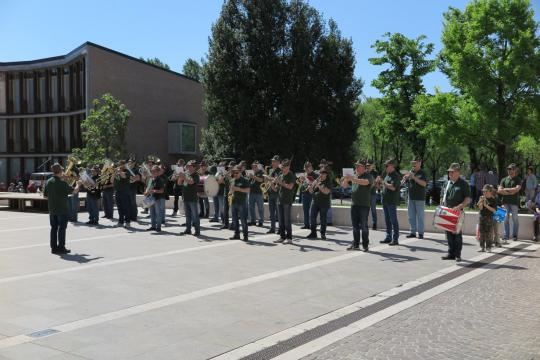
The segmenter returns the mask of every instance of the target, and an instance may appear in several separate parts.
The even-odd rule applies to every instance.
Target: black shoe
[[[329,222],[328,221],[327,226],[333,226],[333,222]]]
[[[461,257],[457,257],[455,258],[456,262],[461,262],[461,260],[462,262]]]
[[[424,235],[422,234],[418,234],[418,239],[423,239],[424,237]]]
[[[193,235],[196,236],[200,236],[200,231],[195,231]]]
[[[310,234],[305,237],[308,239],[317,239],[317,234],[315,232],[311,232]]]
[[[161,228],[157,228],[155,231],[159,233],[160,232],[162,231]]]
[[[177,216],[177,212],[176,211],[172,211],[174,212],[170,215],[173,217]]]
[[[351,251],[356,251],[360,249],[357,247],[355,247],[353,245],[349,246],[346,250]]]
[[[396,241],[392,241],[394,242],[391,242],[387,245],[392,246],[396,246],[400,244]]]
[[[266,234],[274,234],[275,233],[275,229],[271,229],[267,231]]]
[[[153,227],[152,227],[148,228],[147,227],[146,231],[152,231],[157,229]]]
[[[255,226],[256,224],[256,222],[248,222],[247,225],[250,226]]]
[[[186,231],[181,232],[180,235],[191,235],[192,234],[191,231],[186,230]]]
[[[390,239],[386,239],[381,241],[379,242],[383,244],[387,244],[391,243],[391,240]]]
[[[412,234],[407,235],[406,238],[416,238],[416,234],[410,233]]]
[[[227,229],[230,227],[227,225],[223,225],[218,228],[222,229]]]
[[[57,252],[59,254],[67,254],[71,253],[71,250],[64,248],[62,249],[58,249]]]
[[[457,259],[455,257],[450,255],[445,255],[447,256],[442,256],[441,259],[444,260],[453,260]]]
[[[116,225],[116,226],[121,227],[125,226],[124,225],[124,223],[122,222],[118,222]]]
[[[263,223],[259,223],[255,226],[259,227],[263,227]]]
[[[230,236],[229,240],[240,240],[240,236],[239,235],[235,235],[231,237]]]
[[[183,227],[187,226],[187,223],[183,223],[179,226]]]
[[[377,230],[377,226],[375,223],[372,227],[372,230]]]
[[[104,215],[102,216],[100,217],[102,218],[110,218],[108,216]]]
[[[217,222],[220,220],[214,219],[213,218],[208,221],[211,223]]]
[[[88,221],[84,224],[91,225],[95,224],[94,223],[93,221]]]
[[[244,242],[249,242],[248,237],[249,236],[244,236],[243,239]]]
[[[276,243],[282,243],[286,240],[284,238],[281,238],[272,242]]]
[[[128,228],[131,227],[130,222],[126,222],[124,226],[124,228]]]
[[[322,234],[321,232],[321,238],[322,240],[326,240],[327,239],[325,234]]]
[[[302,227],[300,228],[302,229],[310,229],[310,227],[305,225]]]
[[[60,251],[56,248],[52,248],[51,251],[52,254],[58,254],[58,251]]]
[[[369,250],[369,248],[367,247],[363,247],[362,251],[364,252],[368,252]]]

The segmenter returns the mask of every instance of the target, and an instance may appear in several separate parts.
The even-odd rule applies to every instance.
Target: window
[[[18,77],[17,76],[10,80],[10,81],[12,88],[11,92],[13,97],[13,112],[16,114],[20,113],[21,109],[20,89],[20,85]]]
[[[40,112],[45,112],[47,107],[46,100],[47,102],[46,95],[46,84],[45,73],[41,72],[40,71],[39,80],[39,95],[38,93],[39,98],[40,108]]]
[[[53,140],[52,141],[52,151],[54,152],[58,152],[59,150],[59,118],[55,117],[51,118],[50,119],[50,135],[49,139]]]
[[[63,92],[62,97],[63,95],[64,109],[61,110],[69,111],[70,109],[70,72],[69,67],[65,67],[67,68],[64,68],[63,81]]]
[[[196,125],[187,123],[177,122],[170,122],[168,125],[168,146],[170,154],[188,154],[196,152]]]
[[[32,74],[26,74],[26,78],[24,79],[25,83],[25,88],[26,94],[25,94],[27,109],[27,113],[34,113],[35,109],[34,108],[34,80],[32,76]]]
[[[52,71],[51,70],[50,85],[50,95],[52,102],[52,111],[57,113],[59,105],[58,90],[58,86],[57,71],[56,70]]]
[[[0,183],[2,183],[6,184],[6,186],[10,184],[8,184],[7,167],[7,158],[0,158]]]
[[[7,139],[6,126],[7,120],[0,120],[0,152],[7,152]],[[5,162],[4,165],[6,164]]]
[[[6,113],[7,110],[6,105],[6,77],[5,73],[0,73],[0,113]]]
[[[35,140],[35,122],[33,118],[29,119],[25,119],[22,121],[25,121],[26,125],[26,136],[25,136],[27,144],[27,151],[30,152],[34,152],[36,151]]]
[[[38,121],[38,139],[39,143],[38,152],[47,152],[48,148],[47,139],[47,118],[40,118]]]

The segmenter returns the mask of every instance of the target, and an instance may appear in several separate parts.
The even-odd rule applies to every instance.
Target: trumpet
[[[401,186],[402,188],[409,179],[411,175],[412,173],[413,175],[414,169],[411,169],[408,173],[404,175],[401,181]]]
[[[318,178],[312,182],[308,187],[306,190],[307,192],[308,190],[311,194],[313,192],[315,188],[319,186],[321,182],[321,180],[322,179]]]

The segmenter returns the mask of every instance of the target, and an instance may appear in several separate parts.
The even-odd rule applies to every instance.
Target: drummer
[[[457,211],[462,211],[470,203],[470,189],[467,183],[460,175],[460,165],[457,163],[452,163],[448,170],[448,182],[446,185],[443,196],[443,205]],[[452,260],[461,261],[461,255],[463,240],[461,231],[455,234],[446,230],[446,237],[448,244],[448,254],[442,257],[443,260]]]

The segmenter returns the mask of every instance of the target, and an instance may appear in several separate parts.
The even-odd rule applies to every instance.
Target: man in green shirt
[[[301,199],[303,210],[303,215],[304,225],[301,229],[311,229],[310,220],[311,215],[310,210],[312,203],[314,195],[309,191],[310,184],[314,182],[318,177],[317,173],[314,172],[312,163],[308,161],[304,165],[304,170],[305,174],[303,178],[301,178],[301,184],[300,189]],[[327,171],[327,178],[331,181],[329,177]]]
[[[341,187],[346,188],[352,185],[351,198],[352,196],[351,214],[351,218],[353,230],[353,242],[347,250],[359,250],[360,240],[360,232],[362,236],[362,245],[363,251],[368,251],[369,245],[369,235],[368,218],[371,206],[372,188],[374,184],[374,180],[371,174],[366,171],[366,163],[360,160],[355,163],[355,176],[348,175],[343,177]]]
[[[378,194],[377,194],[379,190],[375,181],[379,176],[379,172],[375,169],[374,160],[368,160],[366,164],[367,170],[373,178],[374,182],[374,186],[371,187],[371,202],[370,209],[371,207],[372,225],[372,229],[377,231],[377,209],[376,209]]]
[[[268,199],[270,223],[270,230],[266,233],[276,233],[276,221],[280,229],[278,215],[278,207],[277,203],[278,199],[278,188],[271,183],[271,185],[268,190]],[[268,177],[270,181],[274,180],[281,175],[281,170],[279,167],[281,161],[279,155],[275,155],[271,160],[271,169],[269,170]]]
[[[82,182],[78,180],[74,189],[66,182],[62,178],[62,174],[63,168],[56,162],[52,167],[53,176],[45,183],[43,195],[48,201],[49,216],[51,228],[50,235],[50,239],[51,253],[56,254],[66,254],[72,252],[65,247],[66,231],[68,220],[68,195],[74,193],[78,193]]]
[[[234,236],[230,238],[231,240],[240,239],[240,221],[242,225],[243,239],[246,243],[248,240],[248,224],[247,220],[248,212],[247,199],[250,192],[250,181],[241,175],[242,170],[240,166],[235,166],[232,171],[232,177],[229,191],[233,194],[232,207],[232,223],[234,232]]]
[[[404,176],[403,181],[408,185],[408,218],[410,226],[410,233],[406,238],[415,238],[418,231],[418,238],[423,240],[424,232],[425,200],[427,181],[427,176],[421,167],[423,161],[419,158],[416,158],[411,161],[412,170]]]
[[[311,231],[307,238],[310,239],[317,239],[317,234],[316,230],[317,226],[317,217],[320,213],[320,226],[321,239],[326,240],[327,214],[331,204],[331,200],[330,196],[332,187],[331,179],[329,178],[327,170],[323,168],[319,172],[318,178],[308,185],[305,193],[309,193],[312,198],[312,202],[310,208],[310,227]]]
[[[264,179],[264,171],[262,170],[258,161],[254,161],[251,165],[251,168],[254,174],[248,176],[250,184],[249,203],[249,208],[250,222],[248,225],[256,225],[256,217],[255,206],[258,210],[258,215],[259,219],[257,225],[262,228],[264,220],[264,201],[262,191],[260,187]]]
[[[292,230],[291,217],[292,203],[294,202],[295,194],[296,178],[295,174],[290,171],[290,162],[288,159],[284,159],[281,163],[281,168],[282,172],[280,176],[276,178],[276,183],[279,188],[278,195],[278,209],[280,228],[280,239],[273,242],[284,243],[292,244]]]
[[[400,180],[399,175],[395,168],[395,161],[390,159],[385,162],[386,175],[382,183],[382,201],[386,227],[386,238],[380,243],[387,243],[392,246],[399,244],[399,225],[397,215],[397,207],[400,201]]]
[[[448,176],[449,180],[445,188],[443,195],[443,205],[458,211],[462,211],[469,204],[471,195],[470,186],[460,175],[460,165],[457,163],[452,163],[448,170]],[[443,260],[452,260],[461,261],[461,254],[463,241],[461,232],[455,234],[446,230],[446,236],[448,244],[448,254],[442,257]]]
[[[130,212],[129,203],[130,183],[129,174],[126,168],[126,164],[124,160],[120,160],[118,164],[118,168],[113,178],[113,182],[115,193],[115,197],[118,211],[119,215],[118,226],[126,227],[126,228],[130,227]]]
[[[186,230],[180,234],[184,235],[191,234],[191,227],[195,227],[195,236],[200,236],[200,221],[198,207],[197,185],[199,182],[199,176],[196,170],[196,160],[190,160],[187,164],[187,173],[179,173],[178,184],[184,187],[182,191],[183,195],[184,208],[186,219]]]
[[[506,242],[510,237],[510,215],[512,218],[513,226],[513,230],[512,232],[514,241],[516,241],[518,237],[519,225],[518,213],[520,202],[521,179],[518,174],[518,169],[516,164],[510,164],[507,168],[508,176],[502,179],[498,189],[498,194],[502,195],[502,204],[507,210],[505,219],[504,220],[504,228],[503,241]]]

